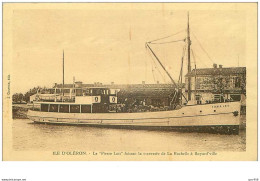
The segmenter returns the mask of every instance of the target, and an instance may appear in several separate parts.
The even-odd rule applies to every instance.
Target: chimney
[[[159,81],[157,81],[157,84],[159,84]]]
[[[223,65],[219,65],[219,68],[223,68]]]
[[[76,83],[75,81],[75,87],[78,88],[82,87],[82,82],[81,81],[77,81]]]
[[[145,81],[142,81],[142,84],[145,84]]]
[[[217,64],[214,63],[213,66],[213,68],[217,68]]]

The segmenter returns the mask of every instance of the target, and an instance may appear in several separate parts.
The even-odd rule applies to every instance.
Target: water
[[[44,151],[67,150],[90,151],[246,151],[246,135],[245,130],[240,131],[240,135],[223,135],[203,133],[188,133],[164,131],[133,130],[121,129],[113,129],[103,128],[54,125],[35,124],[27,119],[14,119],[12,124],[13,132],[13,149],[17,151]]]

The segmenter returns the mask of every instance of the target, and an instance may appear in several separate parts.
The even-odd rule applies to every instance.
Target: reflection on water
[[[133,130],[121,129],[114,129],[90,127],[82,127],[74,126],[34,124],[29,119],[15,119],[13,122],[13,148],[17,151],[24,151],[28,150],[33,151],[45,151],[66,150],[89,151],[245,151],[246,147],[246,135],[245,130],[240,131],[240,135],[222,135],[203,133],[187,133],[164,131]]]

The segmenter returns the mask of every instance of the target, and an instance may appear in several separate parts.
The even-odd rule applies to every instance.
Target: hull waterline
[[[115,128],[138,129],[161,130],[190,131],[215,133],[234,134],[238,134],[239,128],[240,102],[229,102],[227,103],[223,103],[199,105],[186,106],[177,110],[154,112],[121,113],[69,113],[47,112],[34,111],[30,110],[28,112],[28,118],[36,123],[52,124],[59,125],[95,126],[100,127]]]

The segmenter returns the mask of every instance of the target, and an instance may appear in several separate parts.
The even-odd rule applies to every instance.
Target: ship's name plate
[[[216,105],[212,106],[212,108],[222,108],[229,107],[229,105]]]

